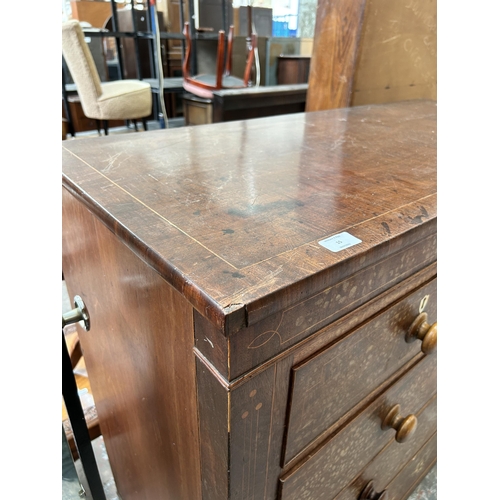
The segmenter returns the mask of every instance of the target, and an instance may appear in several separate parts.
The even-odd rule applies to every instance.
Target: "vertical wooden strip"
[[[269,446],[271,429],[275,411],[275,383],[276,369],[274,365],[231,391],[231,438],[230,442],[231,462],[230,500],[261,500],[266,498],[266,479],[270,461],[278,463],[277,457],[270,457],[272,451]]]
[[[363,16],[366,0],[337,0],[333,2],[326,0],[318,0],[314,41],[309,80],[309,86],[306,105],[306,111],[315,111],[345,107],[349,107],[356,65],[357,50],[362,26]]]
[[[229,447],[228,442],[229,435],[228,418],[228,392],[201,361],[197,359],[197,370],[198,392],[201,463],[202,495],[203,500],[223,500],[228,498]]]

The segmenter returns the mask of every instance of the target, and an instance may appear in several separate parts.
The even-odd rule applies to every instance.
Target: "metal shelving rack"
[[[123,38],[134,38],[134,44],[137,79],[143,80],[142,63],[139,52],[139,40],[149,40],[149,66],[151,70],[152,78],[145,80],[151,84],[152,90],[158,97],[159,91],[158,58],[158,49],[155,42],[155,36],[152,29],[154,21],[151,1],[147,0],[145,12],[147,31],[141,31],[137,30],[136,18],[132,14],[133,31],[120,31],[116,4],[115,0],[110,0],[111,6],[111,14],[112,31],[84,30],[84,36],[98,38],[114,38],[116,43],[117,63],[117,77],[122,80],[124,64],[120,41]],[[65,69],[63,65],[63,100],[68,121],[68,130],[73,137],[75,133],[68,102],[68,92],[75,90],[75,86],[66,83]],[[182,58],[185,54],[185,38],[181,31],[184,24],[184,0],[179,0],[180,8],[180,18],[181,24],[179,33],[171,32],[160,32],[160,39],[175,39],[182,40]],[[182,83],[179,78],[164,78],[165,90],[172,92],[182,92]],[[159,104],[154,99],[154,109],[153,114],[157,120]],[[130,5],[133,10],[137,2],[131,0]]]
[[[146,14],[147,31],[138,31],[135,16],[132,15],[133,31],[120,31],[116,4],[115,0],[110,0],[112,16],[112,31],[83,30],[86,37],[109,38],[114,38],[116,42],[117,60],[117,73],[118,79],[122,79],[124,65],[120,39],[125,38],[134,38],[134,44],[137,79],[143,80],[142,62],[139,53],[139,40],[149,40],[149,61],[152,74],[152,78],[146,79],[151,85],[153,93],[159,96],[158,53],[158,47],[156,47],[155,38],[152,28],[154,21],[151,0],[146,0]],[[217,34],[207,33],[200,33],[196,32],[194,15],[195,9],[195,0],[188,0],[190,29],[192,34],[192,46],[191,69],[192,74],[197,74],[197,40],[217,40]],[[182,31],[185,22],[184,9],[185,0],[179,0],[180,12],[180,32],[160,32],[160,40],[171,39],[182,40],[182,59],[185,55],[185,38]],[[65,84],[66,78],[63,66],[63,100],[68,121],[69,133],[74,137],[74,129],[68,104],[67,93],[75,89],[75,85]],[[172,93],[183,92],[182,78],[164,78],[164,90]],[[221,0],[222,16],[222,24],[227,34],[229,25],[226,13],[227,0]],[[154,99],[153,115],[158,119],[158,99]],[[131,0],[130,5],[133,10],[137,2]]]

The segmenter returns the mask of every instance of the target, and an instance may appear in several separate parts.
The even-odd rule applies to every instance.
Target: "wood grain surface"
[[[419,303],[423,295],[433,296],[428,311],[432,318],[436,317],[437,296],[436,282],[434,279],[430,284],[394,305],[360,327],[343,339],[294,367],[292,374],[292,387],[289,418],[287,425],[287,442],[285,459],[286,463],[306,445],[333,424],[357,403],[372,392],[392,374],[414,357],[420,350],[420,346],[406,343],[405,334],[412,322],[419,312]]]
[[[415,99],[436,99],[437,95],[437,0],[367,0],[365,10],[362,31],[358,46],[358,55],[350,105],[355,106]]]
[[[390,498],[399,499],[404,499],[408,497],[417,486],[422,479],[436,463],[437,459],[437,433],[433,436],[388,486],[387,490]]]
[[[342,0],[334,2],[318,0],[314,43],[306,111],[313,111],[343,107],[385,103],[417,99],[436,99],[437,75],[436,1],[404,0]]]
[[[346,107],[350,105],[351,96],[356,65],[358,46],[362,28],[366,0],[338,0],[334,2],[326,0],[318,0],[315,27],[314,42],[310,68],[309,87],[306,105],[306,111],[314,111]]]
[[[145,134],[63,142],[63,270],[70,295],[81,294],[89,309],[92,326],[90,332],[79,332],[102,431],[119,494],[125,499],[254,500],[330,500],[353,484],[353,492],[388,463],[394,470],[382,482],[406,492],[423,470],[413,467],[412,459],[433,430],[434,414],[425,410],[436,391],[436,356],[421,353],[421,342],[407,343],[405,330],[423,310],[431,323],[436,317],[435,287],[437,271],[436,102],[415,101],[155,131]],[[402,417],[430,415],[422,431],[417,429],[407,451],[390,451],[397,431],[381,427],[387,412],[397,404]],[[323,247],[319,242],[346,230],[361,242],[336,252]],[[421,462],[425,468],[432,460],[432,446]]]
[[[437,422],[437,399],[435,396],[421,411],[417,413],[418,425],[415,434],[409,442],[402,445],[394,440],[389,443],[361,472],[357,478],[334,499],[336,500],[358,500],[360,493],[369,481],[374,481],[374,486],[377,491],[382,491],[411,460],[436,432]]]
[[[108,137],[89,143],[87,139],[63,143],[63,180],[65,187],[82,201],[130,248],[187,298],[195,308],[226,335],[323,290],[339,264],[361,268],[365,266],[362,260],[368,253],[373,260],[387,257],[387,248],[380,249],[382,243],[390,245],[402,235],[410,235],[436,218],[436,103],[429,101],[415,101],[384,106],[371,106],[268,118],[123,136]],[[359,244],[336,254],[322,247],[318,241],[346,230],[361,240]]]
[[[80,295],[86,303],[91,319],[91,329],[87,332],[80,328],[78,332],[95,401],[100,426],[118,492],[122,498],[129,500],[157,500],[161,498],[201,499],[195,358],[193,354],[193,309],[181,295],[139,259],[70,194],[63,190],[63,267],[69,296]]]
[[[194,317],[205,325],[199,330],[195,327],[197,338],[197,347],[195,351],[200,360],[198,367],[204,368],[203,379],[199,370],[199,398],[207,402],[200,406],[200,421],[207,423],[207,430],[201,433],[202,446],[214,450],[219,447],[219,452],[211,452],[210,466],[201,468],[211,478],[202,484],[225,484],[223,480],[214,480],[215,476],[224,477],[223,460],[228,460],[227,466],[230,470],[229,484],[230,498],[244,500],[259,498],[270,500],[278,498],[278,478],[312,454],[350,421],[358,416],[368,406],[418,362],[423,356],[416,347],[417,356],[398,370],[398,365],[387,370],[386,379],[370,394],[356,392],[354,399],[355,405],[341,418],[326,430],[317,423],[313,433],[318,437],[289,463],[282,468],[282,452],[287,426],[287,414],[289,410],[290,384],[293,367],[302,365],[342,343],[333,341],[344,334],[344,341],[356,336],[360,324],[370,323],[370,318],[381,316],[380,311],[392,311],[392,305],[406,310],[409,322],[418,312],[423,299],[429,295],[426,301],[426,310],[433,316],[436,307],[435,286],[436,264],[412,276],[371,301],[333,323],[287,351],[231,382],[224,379],[217,370],[225,358],[215,345],[218,339],[224,342],[228,340],[218,332],[209,328],[205,319],[196,313]],[[216,365],[212,366],[207,357],[212,351],[217,358]],[[339,488],[347,486],[348,482],[341,476],[336,483]],[[404,342],[404,327],[400,324],[404,348],[414,348]],[[363,362],[364,350],[358,348],[359,363]],[[332,390],[340,390],[339,383],[332,380]],[[240,351],[234,351],[231,359],[239,358]],[[220,450],[225,450],[229,442],[230,457]],[[295,429],[296,437],[300,438],[301,429]],[[363,387],[364,380],[358,378],[358,386]],[[227,424],[229,431],[229,437],[224,431]],[[431,379],[426,384],[434,384]],[[319,401],[326,399],[318,396]],[[226,424],[227,414],[230,421]],[[391,439],[390,430],[387,439]],[[213,457],[219,456],[219,462]]]
[[[306,326],[300,329],[300,313],[293,315],[299,325],[294,325],[294,321],[288,320],[284,323],[281,318],[290,310],[280,312],[227,338],[211,323],[196,311],[194,317],[196,349],[217,371],[225,380],[228,385],[236,384],[257,370],[261,370],[273,363],[277,356],[282,357],[293,351],[297,363],[343,335],[387,306],[420,288],[436,277],[438,264],[434,262],[385,290],[377,290],[378,294],[362,302],[358,300],[343,309],[337,309],[334,315],[324,314],[329,304],[325,307],[332,288],[328,288],[316,296],[316,301],[323,299],[318,308],[314,300],[309,299],[292,307],[307,314]],[[280,329],[275,328],[280,324],[287,324],[289,328],[293,328],[296,336],[290,335],[291,342],[278,342],[281,336]],[[355,285],[348,280],[346,289],[349,293]],[[328,326],[333,319],[334,327]],[[305,308],[308,303],[312,310]],[[435,307],[431,302],[430,307]]]
[[[405,414],[418,412],[436,392],[436,360],[434,356],[423,358],[419,363],[364,410],[360,415],[321,445],[314,453],[310,453],[306,459],[281,477],[281,500],[319,500],[332,498],[340,492],[346,482],[350,482],[394,437],[394,430],[382,430],[381,422],[393,404],[400,404]]]
[[[234,378],[278,354],[285,351],[324,326],[354,310],[386,290],[390,289],[408,277],[436,261],[436,235],[434,234],[398,252],[385,248],[389,256],[352,274],[343,279],[344,273],[353,268],[359,269],[363,266],[355,258],[347,269],[340,265],[335,268],[334,284],[305,300],[267,317],[263,320],[239,331],[229,337],[230,348],[231,352],[237,352],[238,356],[233,357],[230,367],[230,378]]]

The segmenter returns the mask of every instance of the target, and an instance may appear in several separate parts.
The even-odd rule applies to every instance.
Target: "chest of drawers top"
[[[233,334],[287,308],[300,303],[362,269],[394,255],[436,233],[436,103],[431,101],[413,101],[224,123],[203,127],[191,127],[87,140],[67,141],[63,144],[63,185],[136,254],[180,292],[207,321],[225,335]],[[337,252],[326,249],[318,242],[345,231],[362,242]]]

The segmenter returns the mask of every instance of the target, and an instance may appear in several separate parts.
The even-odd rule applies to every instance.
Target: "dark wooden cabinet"
[[[408,102],[289,115],[63,143],[63,269],[70,296],[81,295],[91,315],[91,331],[79,331],[106,449],[121,499],[354,500],[387,490],[390,500],[405,499],[436,460],[436,363],[435,340],[437,313],[436,103],[431,101]]]
[[[277,59],[277,81],[279,85],[288,84],[295,84],[308,83],[311,57],[307,56],[293,55],[280,55]]]

